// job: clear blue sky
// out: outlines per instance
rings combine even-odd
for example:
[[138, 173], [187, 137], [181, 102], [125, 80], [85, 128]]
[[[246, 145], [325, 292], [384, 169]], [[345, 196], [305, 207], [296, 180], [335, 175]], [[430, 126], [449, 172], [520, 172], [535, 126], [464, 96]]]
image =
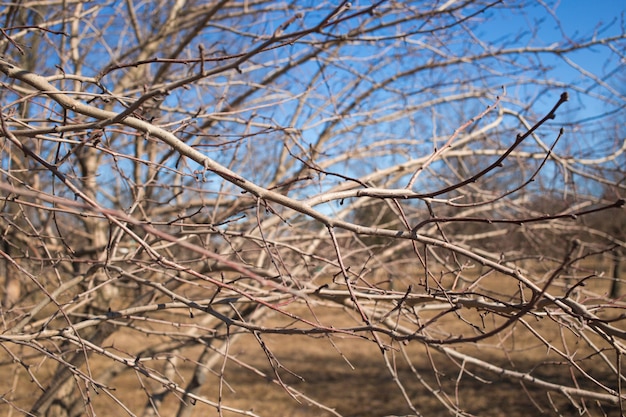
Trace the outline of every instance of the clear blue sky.
[[[540, 1], [528, 3], [532, 5], [524, 10], [525, 15], [508, 10], [498, 11], [492, 14], [492, 19], [485, 23], [485, 31], [495, 38], [514, 37], [522, 32], [526, 33], [518, 41], [518, 45], [523, 46], [527, 41], [537, 46], [547, 46], [557, 43], [561, 43], [582, 38], [591, 39], [595, 33], [598, 37], [617, 36], [624, 32], [623, 24], [626, 20], [626, 2], [619, 0], [565, 0], [561, 1], [549, 1], [546, 8]], [[575, 64], [597, 76], [621, 94], [626, 94], [625, 88], [620, 88], [619, 74], [622, 74], [622, 82], [626, 62], [618, 62], [613, 54], [613, 60], [609, 60], [609, 50], [603, 45], [566, 54], [568, 58]], [[604, 94], [611, 94], [610, 90], [603, 89], [564, 61], [556, 59], [551, 61], [555, 68], [551, 75], [567, 83], [573, 83], [593, 89]], [[549, 8], [555, 13], [550, 14]]]

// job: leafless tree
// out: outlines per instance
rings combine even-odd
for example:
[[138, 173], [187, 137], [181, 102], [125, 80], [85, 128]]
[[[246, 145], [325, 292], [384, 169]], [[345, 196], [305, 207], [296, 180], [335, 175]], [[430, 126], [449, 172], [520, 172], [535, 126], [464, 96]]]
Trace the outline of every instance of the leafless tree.
[[[554, 4], [541, 2], [464, 0], [372, 3], [237, 1], [44, 1], [7, 3], [1, 11], [1, 234], [2, 308], [0, 409], [4, 415], [63, 416], [94, 415], [370, 415], [509, 414], [530, 407], [553, 415], [623, 412], [623, 356], [626, 351], [623, 294], [610, 291], [614, 277], [605, 256], [624, 253], [625, 144], [622, 127], [626, 98], [611, 80], [623, 69], [626, 40], [623, 14], [587, 33], [572, 34], [560, 27]], [[527, 18], [528, 30], [496, 34], [488, 27], [513, 15]], [[604, 62], [600, 70], [579, 59], [584, 53], [597, 53]], [[544, 40], [544, 29], [558, 27], [556, 42]], [[566, 81], [557, 71], [565, 67], [577, 75]]]

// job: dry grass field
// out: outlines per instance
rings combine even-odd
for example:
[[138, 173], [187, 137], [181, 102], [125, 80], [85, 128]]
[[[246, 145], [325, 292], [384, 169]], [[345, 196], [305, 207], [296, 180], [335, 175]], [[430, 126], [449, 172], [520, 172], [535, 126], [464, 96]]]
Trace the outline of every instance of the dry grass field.
[[[584, 411], [593, 416], [618, 416], [620, 408], [609, 404], [575, 399], [576, 407], [562, 394], [549, 392], [531, 383], [524, 384], [496, 373], [490, 373], [445, 355], [435, 347], [428, 347], [416, 341], [404, 344], [384, 340], [390, 362], [387, 366], [379, 349], [363, 332], [364, 337], [336, 335], [331, 337], [266, 334], [261, 336], [267, 350], [249, 333], [238, 336], [229, 348], [229, 359], [214, 365], [201, 393], [224, 406], [247, 410], [261, 416], [395, 416], [414, 415], [388, 368], [393, 369], [407, 396], [422, 416], [451, 415], [434, 394], [440, 395], [470, 415], [512, 417], [534, 415], [559, 416], [577, 415]], [[597, 388], [572, 367], [568, 368], [561, 357], [531, 334], [519, 321], [514, 327], [481, 343], [450, 347], [494, 364], [523, 372], [552, 383], [591, 389]], [[0, 392], [6, 400], [0, 407], [0, 415], [23, 415], [8, 403], [9, 398], [15, 406], [27, 410], [40, 391], [28, 371], [44, 386], [50, 376], [52, 361], [19, 346], [5, 344], [0, 354], [2, 374]], [[574, 330], [559, 326], [551, 317], [530, 315], [523, 318], [527, 324], [553, 346], [581, 360], [586, 369], [593, 369], [592, 377], [612, 387], [618, 386], [609, 370]], [[119, 369], [107, 385], [116, 388], [112, 393], [136, 415], [141, 415], [148, 398], [146, 392], [157, 393], [163, 388], [137, 371], [118, 364]], [[321, 324], [349, 327], [360, 324], [353, 311], [342, 307], [311, 303], [308, 311], [301, 303], [290, 306], [292, 312], [312, 319], [312, 310]], [[102, 346], [130, 358], [161, 337], [141, 335], [125, 328], [105, 341]], [[484, 323], [485, 328], [492, 328], [502, 321], [499, 317], [485, 316], [471, 309], [462, 309], [460, 316], [446, 315], [438, 325], [452, 334], [467, 332], [467, 322]], [[184, 387], [191, 377], [200, 350], [195, 347], [176, 351], [176, 380]], [[91, 390], [90, 401], [97, 415], [106, 417], [124, 415], [123, 409], [104, 393]], [[82, 369], [95, 377], [111, 370], [111, 362], [92, 352], [88, 367]], [[162, 416], [175, 415], [181, 396], [170, 393], [159, 411]], [[276, 313], [269, 313], [261, 323], [268, 328], [286, 327], [291, 323]], [[219, 412], [213, 407], [197, 402], [192, 416], [219, 416]], [[606, 291], [607, 281], [598, 278], [583, 290], [590, 293]], [[502, 293], [507, 288], [497, 287], [505, 281], [493, 276], [493, 283], [484, 282], [484, 287]], [[169, 321], [189, 322], [194, 320], [181, 311], [177, 319], [170, 312]], [[29, 369], [16, 365], [11, 355], [20, 356]], [[281, 382], [305, 395], [289, 394]], [[438, 311], [424, 312], [424, 320], [436, 316]], [[224, 409], [220, 414], [228, 417], [238, 415]], [[326, 410], [313, 405], [315, 401], [325, 404]], [[607, 314], [616, 315], [615, 309], [607, 309]], [[616, 326], [626, 328], [624, 324], [617, 320]], [[144, 366], [151, 368], [151, 361], [146, 361]]]

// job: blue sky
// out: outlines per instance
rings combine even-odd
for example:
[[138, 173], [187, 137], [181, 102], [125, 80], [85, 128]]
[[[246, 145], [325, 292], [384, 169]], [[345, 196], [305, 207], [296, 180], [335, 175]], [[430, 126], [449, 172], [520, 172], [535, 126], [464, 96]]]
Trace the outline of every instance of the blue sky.
[[[519, 71], [511, 55], [500, 60], [488, 58], [474, 64], [456, 64], [444, 69], [425, 70], [388, 83], [389, 90], [381, 89], [361, 100], [358, 95], [376, 82], [387, 80], [394, 72], [401, 72], [439, 58], [427, 48], [432, 44], [453, 56], [463, 56], [464, 51], [480, 54], [483, 50], [455, 25], [450, 25], [457, 37], [444, 37], [440, 44], [436, 43], [438, 34], [424, 33], [409, 37], [413, 44], [392, 40], [385, 42], [355, 42], [341, 48], [341, 59], [330, 58], [323, 78], [311, 85], [312, 92], [303, 111], [312, 114], [310, 121], [304, 115], [294, 126], [303, 129], [303, 148], [315, 142], [325, 125], [320, 119], [333, 116], [340, 110], [346, 110], [334, 130], [340, 132], [344, 125], [353, 123], [354, 129], [336, 135], [321, 149], [331, 157], [350, 147], [369, 145], [374, 140], [394, 139], [397, 150], [386, 163], [392, 164], [430, 152], [429, 134], [450, 135], [458, 126], [494, 100], [505, 82], [510, 86], [505, 104], [518, 110], [528, 104], [535, 116], [545, 114], [554, 104], [564, 88], [542, 83], [545, 74], [535, 69], [527, 58], [535, 59], [531, 53], [519, 58], [525, 68]], [[622, 34], [626, 2], [616, 0], [580, 0], [548, 1], [555, 12], [553, 17], [541, 1], [528, 1], [525, 8], [507, 6], [510, 0], [504, 0], [504, 4], [477, 15], [467, 24], [484, 41], [493, 41], [492, 47], [510, 48], [528, 45], [543, 47], [572, 38], [588, 38], [601, 27], [601, 37]], [[546, 75], [568, 86], [575, 86], [588, 94], [578, 94], [574, 88], [570, 93], [571, 99], [551, 124], [554, 132], [567, 123], [573, 124], [624, 106], [626, 89], [616, 95], [610, 89], [619, 90], [618, 75], [624, 66], [604, 45], [566, 55], [573, 62], [607, 82], [608, 89], [585, 77], [561, 59], [549, 54], [540, 54], [543, 61], [553, 67]], [[305, 42], [259, 55], [243, 66], [244, 73], [228, 72], [207, 82], [199, 91], [178, 89], [165, 100], [173, 106], [188, 104], [193, 111], [203, 105], [210, 109], [227, 89], [231, 98], [246, 90], [248, 81], [258, 82], [281, 65], [278, 58], [308, 50], [310, 40], [323, 38], [323, 34], [310, 34]], [[247, 50], [262, 41], [251, 36], [243, 37], [224, 29], [230, 22], [227, 18], [222, 26], [209, 27], [198, 42], [203, 42], [209, 54], [213, 49], [234, 52]], [[307, 81], [320, 69], [320, 62], [313, 60], [290, 72], [270, 87], [295, 95], [309, 88]], [[246, 31], [266, 35], [291, 16], [292, 10], [272, 12], [267, 18], [256, 19], [252, 14], [244, 20]], [[293, 114], [292, 102], [256, 110], [262, 121], [289, 125]], [[244, 141], [269, 159], [283, 148], [280, 140], [271, 140], [272, 131]], [[466, 99], [418, 107], [434, 98], [470, 90], [475, 87], [493, 96], [486, 99]], [[364, 160], [346, 161], [330, 168], [367, 172], [380, 168], [382, 159], [363, 156]], [[114, 53], [109, 57], [107, 48], [87, 43], [93, 72], [98, 73], [109, 59], [118, 58]], [[329, 8], [329, 3], [303, 2], [302, 8], [313, 10], [305, 15], [306, 25], [314, 25]], [[218, 128], [232, 134], [219, 139], [227, 142], [248, 130], [248, 124], [222, 122]], [[226, 164], [231, 158], [229, 146], [215, 147], [212, 143], [202, 150]], [[120, 30], [102, 31], [110, 49], [120, 43], [118, 37], [127, 32]], [[411, 106], [418, 108], [410, 115], [384, 122], [383, 116]], [[382, 121], [378, 124], [359, 124], [370, 117], [368, 111], [376, 109]], [[112, 8], [98, 20], [100, 30], [106, 28], [115, 12]], [[381, 55], [379, 60], [362, 60], [382, 50], [397, 54], [391, 59]], [[102, 81], [112, 89], [121, 70], [106, 76]], [[444, 27], [462, 16], [445, 16], [433, 23]], [[369, 75], [351, 89], [345, 88], [359, 72]], [[250, 100], [263, 104], [268, 90], [260, 89]], [[341, 32], [358, 23], [358, 19], [326, 30]], [[584, 125], [587, 130], [602, 130], [602, 123], [595, 122]], [[467, 15], [483, 7], [476, 3], [462, 12]], [[393, 35], [395, 28], [389, 28], [370, 35]], [[261, 183], [265, 180], [257, 170], [250, 174]], [[226, 80], [243, 81], [226, 86], [218, 84]], [[605, 140], [598, 136], [584, 145], [593, 150], [593, 140]], [[190, 48], [189, 56], [195, 56], [198, 47], [194, 44]], [[132, 62], [133, 56], [123, 56], [124, 63]], [[396, 18], [407, 12], [398, 7]], [[331, 90], [336, 99], [330, 101], [327, 96]], [[413, 2], [412, 6], [419, 10], [421, 2]], [[363, 0], [361, 8], [372, 3]], [[300, 21], [289, 28], [295, 31]], [[508, 140], [514, 140], [515, 135], [507, 135]], [[417, 151], [416, 143], [425, 147]], [[488, 123], [490, 115], [480, 123]], [[607, 107], [606, 98], [613, 101]], [[281, 130], [274, 133], [280, 139]], [[517, 75], [522, 81], [518, 88]], [[243, 120], [250, 114], [241, 114]]]
[[[595, 34], [599, 37], [616, 36], [623, 33], [626, 17], [626, 2], [611, 0], [590, 1], [586, 0], [553, 1], [548, 7], [554, 11], [553, 15], [538, 1], [524, 10], [525, 15], [507, 10], [495, 12], [494, 18], [485, 23], [485, 31], [495, 36], [514, 36], [521, 32], [526, 34], [519, 39], [519, 47], [532, 38], [532, 44], [539, 46], [547, 46], [572, 39], [585, 38], [592, 38]], [[617, 75], [624, 72], [626, 62], [620, 62], [614, 57], [609, 61], [609, 49], [603, 45], [566, 54], [568, 58], [585, 70], [598, 76], [611, 87], [618, 90], [620, 85]], [[608, 94], [614, 93], [603, 88], [587, 78], [563, 60], [556, 59], [551, 61], [555, 66], [551, 75], [565, 82], [581, 83], [592, 91]], [[597, 102], [588, 106], [597, 107]], [[626, 93], [623, 88], [621, 94]]]

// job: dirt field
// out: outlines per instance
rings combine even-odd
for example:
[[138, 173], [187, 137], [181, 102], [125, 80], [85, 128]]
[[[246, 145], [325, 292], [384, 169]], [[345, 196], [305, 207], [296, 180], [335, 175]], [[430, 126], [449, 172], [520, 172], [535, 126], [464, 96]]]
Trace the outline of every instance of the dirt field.
[[[312, 398], [333, 408], [342, 416], [416, 415], [407, 405], [383, 361], [381, 353], [373, 343], [351, 340], [337, 341], [336, 345], [345, 358], [329, 343], [323, 340], [313, 341], [309, 338], [291, 336], [279, 338], [266, 338], [271, 350], [285, 367], [298, 373], [303, 381], [283, 371], [281, 375], [286, 382], [303, 391]], [[460, 368], [447, 358], [431, 349], [431, 359], [423, 346], [412, 344], [407, 348], [415, 371], [406, 364], [399, 353], [395, 355], [398, 376], [418, 412], [425, 416], [452, 415], [424, 385], [419, 378], [438, 393], [438, 386], [449, 396], [447, 400], [458, 405], [469, 414], [485, 416], [578, 415], [579, 411], [561, 395], [550, 393], [531, 385], [524, 386], [495, 374], [480, 372], [474, 378], [467, 373], [460, 375]], [[236, 367], [229, 367], [227, 380], [235, 392], [225, 391], [225, 398], [231, 405], [252, 410], [263, 416], [311, 416], [332, 415], [305, 403], [299, 404], [276, 386]], [[532, 368], [549, 357], [544, 347], [527, 350], [526, 360], [521, 362], [519, 352], [515, 352], [516, 369], [532, 371], [534, 375], [558, 384], [572, 385], [572, 381], [559, 365], [546, 360], [541, 370]], [[271, 376], [273, 372], [252, 341], [239, 354]], [[484, 351], [481, 357], [506, 366], [506, 359], [494, 349], [492, 353]], [[603, 406], [606, 415], [619, 415], [619, 409]], [[608, 378], [608, 371], [595, 374], [598, 379]], [[593, 406], [593, 415], [602, 415], [600, 409]], [[468, 366], [465, 370], [471, 372], [475, 370]], [[433, 363], [437, 371], [433, 371]], [[346, 358], [354, 368], [347, 363]]]
[[[244, 333], [229, 348], [230, 359], [223, 369], [224, 378], [220, 380], [222, 362], [213, 367], [201, 393], [217, 403], [221, 397], [221, 405], [250, 411], [259, 416], [397, 416], [412, 415], [435, 416], [454, 415], [434, 396], [441, 395], [445, 403], [457, 406], [469, 415], [492, 417], [519, 417], [532, 415], [561, 416], [587, 415], [594, 416], [619, 416], [619, 407], [593, 401], [580, 402], [577, 398], [578, 409], [561, 394], [544, 390], [532, 384], [523, 384], [494, 373], [489, 373], [459, 362], [417, 342], [412, 342], [403, 346], [411, 365], [403, 358], [400, 345], [392, 342], [387, 352], [390, 368], [396, 370], [398, 379], [416, 410], [411, 410], [375, 343], [354, 337], [345, 336], [321, 337], [262, 334], [270, 359], [253, 336]], [[462, 351], [479, 357], [491, 363], [522, 372], [532, 372], [533, 376], [557, 384], [573, 386], [573, 377], [582, 388], [598, 390], [589, 380], [564, 363], [563, 359], [547, 349], [519, 325], [509, 338], [494, 337], [481, 346], [463, 346]], [[576, 349], [569, 353], [584, 365], [594, 363], [592, 378], [613, 387], [617, 386], [610, 372], [582, 342], [578, 343], [575, 333], [558, 327], [550, 318], [530, 318], [533, 328], [559, 349]], [[12, 359], [3, 349], [0, 353], [3, 377], [0, 381], [0, 394], [27, 410], [40, 391], [22, 366], [11, 366]], [[137, 415], [142, 415], [147, 399], [146, 390], [154, 394], [163, 388], [136, 371], [124, 370], [107, 384], [116, 388], [113, 394]], [[135, 354], [145, 348], [144, 341], [127, 329], [106, 340], [103, 346], [120, 353]], [[195, 347], [182, 351], [177, 362], [175, 379], [182, 387], [187, 384], [200, 351]], [[96, 394], [92, 389], [90, 399], [97, 416], [109, 417], [126, 415], [120, 406], [104, 393]], [[359, 321], [343, 310], [319, 308], [318, 320], [340, 326], [355, 325]], [[31, 366], [29, 370], [42, 381], [49, 377], [52, 361], [28, 354], [25, 359]], [[160, 416], [175, 415], [181, 398], [170, 392], [160, 410]], [[219, 416], [219, 412], [213, 407], [196, 402], [192, 416]], [[89, 366], [95, 376], [107, 370], [111, 362], [104, 363], [98, 355], [93, 355]], [[448, 330], [461, 329], [465, 324], [449, 315], [449, 323], [440, 323]], [[270, 327], [285, 324], [285, 319], [273, 314], [262, 323]], [[282, 381], [308, 397], [291, 396], [279, 383], [275, 370]], [[23, 415], [3, 402], [0, 406], [0, 415]], [[463, 317], [468, 320], [480, 320], [478, 313], [470, 311]], [[324, 404], [328, 411], [312, 405], [312, 401]], [[222, 410], [222, 416], [230, 417], [238, 414]], [[155, 363], [153, 369], [160, 369], [161, 363]], [[144, 366], [153, 367], [149, 360]]]
[[[407, 404], [385, 365], [381, 353], [374, 343], [353, 338], [333, 338], [332, 345], [327, 339], [298, 336], [264, 335], [263, 340], [280, 365], [279, 375], [285, 383], [307, 395], [310, 399], [324, 404], [343, 416], [393, 416], [416, 415]], [[578, 415], [583, 408], [592, 416], [618, 416], [620, 411], [617, 407], [591, 402], [579, 403], [581, 410], [574, 407], [564, 396], [554, 392], [549, 393], [531, 384], [524, 385], [492, 373], [486, 373], [467, 366], [460, 372], [462, 364], [456, 363], [433, 349], [427, 350], [419, 343], [412, 343], [405, 347], [415, 369], [408, 366], [398, 351], [390, 350], [390, 356], [408, 396], [416, 407], [418, 415], [429, 416], [452, 415], [426, 387], [447, 397], [448, 403], [457, 404], [469, 415], [495, 417], [519, 417], [532, 415], [561, 416]], [[245, 367], [229, 361], [225, 369], [222, 387], [222, 405], [251, 411], [260, 416], [331, 416], [335, 414], [312, 405], [305, 399], [294, 400], [276, 381], [276, 376], [266, 355], [252, 336], [243, 335], [231, 348], [230, 352], [234, 359], [246, 363]], [[534, 341], [530, 344], [520, 340], [510, 351], [512, 358], [510, 363], [495, 345], [492, 350], [465, 348], [465, 352], [477, 355], [496, 364], [530, 372], [535, 376], [557, 384], [572, 385], [571, 375], [564, 372], [563, 363]], [[214, 374], [205, 385], [203, 392], [216, 401], [219, 397], [220, 379]], [[136, 396], [123, 395], [133, 410], [140, 410], [145, 403], [145, 394], [135, 389]], [[219, 412], [208, 406], [197, 402], [193, 416], [218, 416]], [[175, 397], [170, 395], [160, 415], [174, 415], [179, 403]], [[593, 377], [608, 384], [609, 371], [599, 368]], [[137, 376], [127, 372], [123, 378], [129, 386], [137, 386]], [[188, 363], [180, 367], [181, 374], [192, 369], [194, 364]], [[580, 388], [595, 388], [582, 378]], [[223, 416], [233, 416], [238, 414], [223, 411]], [[220, 365], [213, 370], [219, 374]]]

